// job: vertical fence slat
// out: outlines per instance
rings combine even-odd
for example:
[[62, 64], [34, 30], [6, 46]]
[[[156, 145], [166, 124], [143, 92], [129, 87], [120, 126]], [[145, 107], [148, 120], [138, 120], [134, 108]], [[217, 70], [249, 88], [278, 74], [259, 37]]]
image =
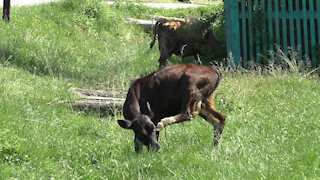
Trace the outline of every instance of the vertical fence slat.
[[[315, 14], [316, 14], [317, 21], [318, 23], [317, 22], [318, 26], [318, 42], [319, 44], [318, 45], [320, 46], [320, 2], [319, 1], [315, 2], [317, 3], [316, 8], [317, 6], [317, 10]], [[318, 63], [320, 64], [320, 59], [318, 59]], [[318, 53], [320, 53], [319, 51]]]
[[264, 54], [267, 50], [267, 40], [266, 35], [267, 37], [266, 32], [266, 11], [265, 0], [262, 0], [262, 7], [261, 5], [263, 15], [262, 20], [263, 21], [262, 28], [262, 36], [261, 41], [262, 39], [261, 45], [262, 43], [262, 50]]
[[279, 55], [280, 39], [280, 35], [279, 20], [279, 0], [275, 0], [275, 5], [274, 3], [275, 9], [275, 18], [276, 34], [276, 45], [277, 57], [279, 60]]
[[304, 52], [307, 58], [308, 56], [309, 58], [309, 50], [308, 43], [309, 45], [308, 34], [308, 30], [307, 19], [308, 21], [307, 14], [307, 9], [306, 0], [303, 0], [302, 3], [303, 20], [303, 28], [304, 34], [303, 32], [304, 37], [303, 42], [304, 40]]
[[248, 19], [249, 23], [249, 52], [250, 56], [249, 54], [250, 59], [248, 60], [252, 61], [253, 59], [253, 39], [252, 35], [253, 37], [252, 27], [253, 29], [252, 24], [252, 0], [248, 0], [248, 9], [249, 15]]
[[225, 9], [226, 17], [225, 15], [226, 27], [226, 38], [227, 54], [227, 58], [231, 58], [228, 56], [230, 55], [228, 54], [232, 52], [232, 36], [231, 32], [232, 32], [230, 28], [231, 28], [231, 12], [232, 10], [230, 6], [231, 6], [229, 0], [226, 0], [225, 3]]
[[274, 39], [273, 34], [273, 19], [272, 14], [273, 16], [272, 5], [272, 1], [270, 0], [268, 0], [268, 24], [269, 40], [269, 47], [270, 55], [270, 59], [273, 63], [274, 59], [274, 52], [273, 54], [274, 50], [273, 45], [274, 40], [272, 39]]
[[241, 4], [242, 20], [242, 31], [243, 43], [242, 41], [243, 49], [243, 58], [242, 56], [244, 67], [247, 68], [247, 57], [248, 59], [247, 54], [247, 33], [246, 18], [247, 20], [245, 5], [245, 1], [242, 1]]
[[289, 12], [288, 17], [289, 15], [289, 20], [290, 36], [290, 40], [291, 52], [291, 56], [292, 60], [295, 60], [295, 44], [294, 27], [294, 22], [293, 20], [294, 16], [293, 5], [293, 1], [296, 1], [294, 0], [289, 0], [288, 5]]
[[[255, 38], [256, 54], [256, 60], [257, 64], [260, 64], [260, 32], [259, 34], [260, 30], [259, 23], [260, 23], [262, 22], [258, 22], [256, 23], [255, 24]], [[259, 11], [259, 4], [258, 0], [256, 0], [254, 1], [255, 9], [255, 13], [258, 13]]]
[[315, 65], [316, 65], [316, 60], [314, 47], [316, 44], [315, 30], [314, 19], [315, 19], [314, 12], [314, 7], [313, 0], [310, 0], [309, 5], [310, 21], [310, 25], [311, 41], [311, 45], [310, 50], [311, 48], [311, 54], [312, 64]]
[[[227, 42], [227, 48], [228, 58], [231, 59], [231, 57], [229, 55], [230, 52], [232, 52], [232, 54], [235, 65], [239, 65], [240, 61], [240, 46], [239, 23], [239, 14], [238, 3], [234, 3], [234, 1], [232, 0], [225, 0], [226, 5], [225, 3], [226, 21], [226, 28], [227, 36], [226, 34]], [[234, 65], [232, 64], [231, 64], [232, 66]]]
[[247, 67], [251, 61], [254, 61], [260, 65], [262, 60], [260, 54], [264, 54], [269, 50], [270, 54], [266, 56], [274, 63], [276, 56], [278, 60], [277, 63], [282, 64], [280, 60], [280, 49], [282, 49], [285, 56], [289, 57], [293, 60], [297, 60], [296, 51], [300, 60], [306, 60], [311, 59], [314, 66], [320, 63], [318, 59], [319, 57], [316, 47], [320, 46], [320, 0], [237, 0], [225, 0], [225, 4], [228, 3], [228, 9], [226, 6], [226, 15], [229, 7], [230, 14], [226, 16], [227, 33], [229, 33], [227, 40], [228, 51], [232, 51], [236, 62], [237, 58], [234, 56], [237, 55], [242, 56], [243, 66]]
[[[297, 32], [297, 49], [300, 61], [301, 59], [302, 61], [302, 50], [301, 29], [300, 19], [302, 19], [298, 16], [296, 16], [296, 24], [297, 28], [296, 26]], [[296, 11], [300, 13], [301, 11], [299, 3], [299, 0], [296, 0]]]
[[288, 48], [287, 43], [287, 26], [286, 21], [287, 23], [286, 5], [286, 1], [284, 0], [282, 0], [282, 4], [281, 13], [280, 13], [282, 17], [281, 16], [282, 20], [282, 38], [283, 42], [282, 46], [283, 52], [286, 56], [288, 56], [287, 49]]

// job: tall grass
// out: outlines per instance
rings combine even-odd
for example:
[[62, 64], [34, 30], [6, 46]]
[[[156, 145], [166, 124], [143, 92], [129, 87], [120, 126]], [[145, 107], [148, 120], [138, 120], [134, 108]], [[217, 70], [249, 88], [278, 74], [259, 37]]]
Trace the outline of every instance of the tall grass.
[[[123, 79], [136, 76], [130, 72], [141, 74], [146, 70], [144, 66], [143, 70], [138, 64], [150, 64], [145, 67], [155, 67], [156, 62], [152, 60], [155, 55], [151, 56], [147, 46], [149, 38], [144, 35], [142, 31], [130, 25], [124, 23], [122, 15], [116, 12], [99, 1], [73, 1], [69, 0], [59, 4], [53, 3], [34, 7], [12, 8], [12, 23], [8, 24], [1, 22], [1, 27], [0, 34], [1, 42], [0, 51], [6, 64], [14, 65], [23, 68], [29, 72], [34, 73], [72, 79], [83, 80], [89, 83], [93, 81], [100, 83], [108, 79], [112, 80], [114, 74], [118, 74], [119, 79]], [[124, 67], [130, 67], [131, 71], [125, 71]]]
[[308, 70], [302, 70], [299, 63], [292, 64], [293, 68], [286, 70], [277, 65], [270, 65], [268, 71], [234, 70], [224, 67], [219, 67], [223, 73], [223, 78], [216, 92], [215, 103], [217, 109], [227, 115], [226, 125], [220, 146], [213, 147], [213, 129], [210, 124], [198, 117], [192, 121], [167, 127], [160, 135], [161, 150], [157, 153], [144, 151], [140, 154], [135, 154], [133, 146], [133, 133], [122, 129], [117, 125], [116, 119], [123, 118], [120, 111], [114, 116], [108, 116], [101, 118], [95, 113], [87, 115], [78, 110], [68, 106], [55, 104], [59, 100], [70, 100], [78, 98], [68, 91], [71, 86], [127, 89], [133, 79], [157, 69], [158, 53], [156, 49], [148, 50], [149, 35], [137, 27], [123, 23], [122, 10], [112, 7], [100, 6], [100, 1], [73, 0], [34, 7], [12, 8], [12, 21], [8, 24], [0, 22], [0, 179], [179, 179], [319, 179], [320, 150], [319, 134], [320, 124], [320, 91], [319, 78]]

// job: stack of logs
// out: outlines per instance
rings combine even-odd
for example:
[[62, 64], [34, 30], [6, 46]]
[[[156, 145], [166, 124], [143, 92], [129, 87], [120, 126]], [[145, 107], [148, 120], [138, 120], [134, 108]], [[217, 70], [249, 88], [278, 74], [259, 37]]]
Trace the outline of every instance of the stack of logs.
[[127, 92], [125, 91], [110, 90], [94, 89], [71, 88], [70, 91], [76, 94], [81, 98], [80, 100], [68, 101], [60, 101], [57, 103], [62, 104], [68, 104], [85, 112], [86, 113], [94, 112], [98, 112], [101, 116], [104, 116], [109, 114], [113, 114], [117, 110], [121, 110], [123, 106]]

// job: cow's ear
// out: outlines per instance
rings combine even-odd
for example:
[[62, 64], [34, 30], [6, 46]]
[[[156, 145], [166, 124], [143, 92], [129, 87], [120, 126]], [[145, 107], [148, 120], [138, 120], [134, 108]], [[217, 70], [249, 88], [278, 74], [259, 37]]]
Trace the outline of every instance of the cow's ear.
[[132, 129], [132, 121], [124, 120], [117, 120], [118, 123], [122, 128], [127, 129]]

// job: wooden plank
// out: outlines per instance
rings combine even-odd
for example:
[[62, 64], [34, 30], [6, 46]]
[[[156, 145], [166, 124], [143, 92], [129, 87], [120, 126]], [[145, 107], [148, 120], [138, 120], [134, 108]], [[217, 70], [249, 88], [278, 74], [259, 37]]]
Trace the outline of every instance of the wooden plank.
[[56, 103], [61, 104], [67, 104], [73, 107], [73, 108], [77, 108], [86, 113], [95, 112], [97, 112], [102, 116], [113, 114], [117, 110], [121, 110], [123, 107], [124, 102], [122, 101], [114, 101], [96, 100], [81, 100], [77, 101], [60, 101]]
[[[300, 60], [302, 60], [302, 46], [301, 31], [301, 25], [300, 21], [301, 17], [297, 15], [296, 18], [297, 38], [297, 48], [299, 59]], [[299, 12], [300, 14], [301, 10], [299, 4], [299, 0], [296, 0], [296, 8], [297, 12]]]
[[304, 53], [306, 54], [304, 54], [308, 59], [309, 55], [309, 49], [308, 45], [309, 43], [308, 36], [308, 32], [307, 17], [307, 9], [306, 2], [307, 1], [303, 0], [302, 3], [303, 20], [303, 22], [304, 40], [303, 38], [304, 42], [304, 48], [305, 52]]
[[316, 44], [316, 39], [315, 26], [314, 22], [315, 18], [314, 5], [313, 0], [310, 0], [309, 5], [309, 12], [311, 17], [310, 20], [310, 27], [311, 41], [311, 45], [310, 50], [311, 48], [311, 54], [312, 64], [315, 65], [316, 65], [316, 61], [317, 61], [315, 56], [316, 56], [314, 48], [313, 48]]
[[125, 21], [127, 23], [134, 23], [138, 25], [143, 27], [148, 30], [151, 30], [153, 26], [156, 22], [156, 21], [149, 20], [145, 20], [130, 18], [126, 18]]
[[[256, 60], [257, 64], [260, 64], [260, 38], [261, 34], [259, 33], [260, 31], [259, 27], [260, 29], [259, 23], [262, 23], [260, 22], [256, 24], [255, 31], [255, 36], [256, 40], [255, 38], [256, 53], [255, 51], [256, 55]], [[259, 4], [258, 0], [255, 0], [255, 12], [258, 13], [259, 9]], [[259, 16], [258, 18], [260, 18]]]
[[281, 16], [282, 22], [282, 38], [283, 44], [282, 46], [284, 55], [287, 57], [288, 57], [288, 53], [287, 36], [287, 23], [286, 23], [287, 21], [286, 2], [285, 0], [282, 0]]
[[233, 59], [235, 64], [231, 63], [231, 64], [235, 69], [234, 65], [236, 65], [236, 66], [240, 64], [240, 47], [239, 20], [239, 14], [238, 3], [234, 3], [234, 1], [232, 0], [227, 0], [225, 1], [226, 21], [227, 43], [227, 48], [228, 58], [231, 59], [230, 54], [231, 51], [232, 53]]
[[154, 19], [155, 20], [163, 18], [166, 19], [178, 20], [182, 20], [182, 18], [171, 17], [156, 15], [152, 15], [148, 14], [144, 16], [146, 16], [146, 18]]
[[293, 1], [296, 1], [294, 0], [289, 0], [288, 3], [289, 9], [288, 7], [289, 11], [288, 14], [289, 20], [290, 36], [290, 41], [291, 53], [291, 57], [294, 62], [295, 60], [295, 42], [294, 25], [294, 16], [293, 5]]
[[127, 92], [120, 90], [115, 90], [93, 89], [71, 88], [70, 87], [70, 91], [78, 95], [82, 98], [81, 100], [63, 101], [59, 101], [56, 103], [61, 104], [67, 104], [73, 107], [78, 108], [83, 111], [88, 113], [89, 112], [99, 112], [100, 115], [104, 115], [113, 114], [114, 111], [122, 109], [125, 99], [124, 97], [126, 96]]
[[231, 10], [230, 1], [232, 0], [225, 0], [224, 6], [225, 12], [226, 29], [226, 40], [227, 54], [227, 58], [230, 58], [230, 53], [232, 53], [232, 41], [231, 26], [232, 28], [231, 23], [231, 14], [232, 8]]
[[122, 108], [124, 101], [120, 100], [112, 99], [105, 101], [107, 100], [98, 100], [92, 99], [94, 100], [86, 100], [68, 101], [59, 101], [56, 103], [61, 104], [68, 104], [74, 106], [80, 106], [87, 107], [91, 106], [93, 108], [109, 107], [112, 108]]
[[77, 88], [74, 87], [70, 88], [70, 91], [82, 97], [92, 96], [107, 97], [125, 97], [127, 93], [126, 91], [120, 90], [112, 90], [94, 89], [89, 89]]
[[[317, 10], [315, 14], [317, 19], [317, 20], [318, 24], [317, 22], [318, 28], [318, 42], [319, 44], [318, 45], [320, 46], [320, 1], [316, 1], [317, 5], [316, 4]], [[318, 64], [320, 64], [320, 58], [318, 61]]]
[[270, 0], [268, 0], [268, 23], [269, 39], [269, 44], [270, 58], [271, 62], [274, 62], [274, 47], [273, 49], [274, 44], [273, 41], [274, 43], [273, 25], [273, 18], [272, 14], [273, 16], [272, 5], [272, 1]]
[[248, 16], [249, 20], [249, 27], [248, 25], [249, 31], [249, 55], [250, 59], [249, 59], [250, 61], [254, 60], [253, 49], [253, 31], [252, 16], [252, 0], [248, 0], [248, 10], [249, 16], [248, 14], [249, 18]]
[[277, 55], [276, 55], [278, 60], [279, 60], [280, 54], [279, 50], [280, 46], [280, 34], [279, 19], [279, 0], [276, 0], [274, 1], [275, 5], [275, 25], [276, 29], [275, 27], [276, 31], [276, 49]]
[[94, 96], [89, 96], [85, 97], [85, 99], [92, 100], [107, 101], [119, 101], [123, 102], [126, 100], [123, 98], [118, 98], [108, 97]]
[[267, 52], [267, 41], [266, 26], [266, 10], [265, 1], [267, 0], [262, 0], [261, 4], [262, 3], [261, 9], [262, 7], [263, 19], [262, 17], [263, 22], [262, 27], [262, 39], [261, 37], [262, 41], [261, 43], [262, 45], [262, 49], [263, 53]]
[[245, 0], [241, 1], [241, 5], [242, 19], [241, 21], [242, 25], [242, 35], [243, 39], [242, 43], [243, 49], [243, 55], [242, 59], [243, 59], [244, 68], [247, 68], [247, 62], [248, 58], [247, 53], [248, 52], [247, 49], [247, 33], [246, 18], [247, 20], [245, 5], [245, 1], [243, 1]]

